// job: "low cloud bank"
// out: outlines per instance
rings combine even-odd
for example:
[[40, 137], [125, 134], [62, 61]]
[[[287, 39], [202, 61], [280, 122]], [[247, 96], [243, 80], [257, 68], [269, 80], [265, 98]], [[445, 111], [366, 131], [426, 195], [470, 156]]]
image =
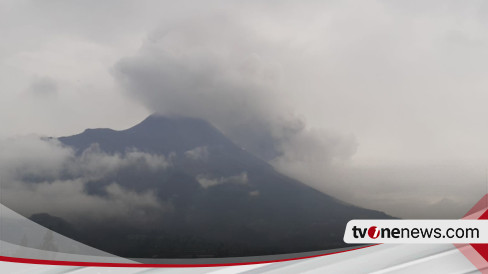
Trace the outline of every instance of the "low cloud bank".
[[124, 188], [114, 182], [105, 187], [106, 195], [102, 196], [88, 194], [85, 189], [86, 184], [105, 177], [124, 167], [137, 165], [152, 169], [165, 169], [171, 166], [171, 162], [163, 156], [145, 153], [132, 149], [123, 154], [110, 155], [102, 152], [96, 144], [89, 147], [78, 158], [72, 149], [64, 146], [54, 139], [42, 139], [36, 136], [30, 136], [0, 141], [0, 171], [2, 175], [1, 196], [2, 203], [26, 216], [37, 213], [48, 213], [62, 218], [73, 223], [93, 222], [111, 220], [126, 221], [137, 225], [148, 221], [152, 218], [157, 219], [165, 212], [173, 210], [171, 203], [160, 201], [152, 190], [141, 193], [137, 193]]

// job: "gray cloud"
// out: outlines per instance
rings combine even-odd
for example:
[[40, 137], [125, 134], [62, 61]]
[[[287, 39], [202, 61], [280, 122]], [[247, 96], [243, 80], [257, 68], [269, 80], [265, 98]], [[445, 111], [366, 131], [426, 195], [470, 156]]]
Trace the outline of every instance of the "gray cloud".
[[[141, 50], [135, 56], [122, 59], [115, 67], [114, 74], [129, 94], [142, 102], [153, 111], [168, 115], [178, 115], [202, 118], [211, 122], [245, 148], [267, 160], [283, 156], [288, 157], [305, 157], [313, 150], [320, 150], [323, 156], [333, 158], [348, 158], [355, 152], [354, 138], [346, 138], [324, 131], [311, 131], [302, 119], [296, 116], [288, 105], [280, 89], [281, 65], [273, 60], [277, 56], [271, 56], [274, 44], [230, 18], [217, 16], [195, 20], [153, 32], [145, 42]], [[304, 148], [308, 145], [309, 149], [301, 150], [296, 147]]]
[[[439, 75], [456, 77], [457, 85], [470, 77], [453, 67], [439, 67], [434, 63], [445, 55], [433, 51], [441, 44], [450, 45], [464, 41], [465, 32], [452, 32], [434, 24], [430, 30], [415, 32], [408, 28], [413, 26], [412, 18], [417, 15], [397, 20], [392, 18], [402, 11], [376, 3], [367, 7], [370, 12], [364, 14], [354, 10], [347, 11], [348, 16], [358, 16], [358, 20], [350, 23], [341, 21], [333, 15], [328, 19], [338, 23], [337, 30], [323, 33], [327, 39], [300, 36], [293, 27], [288, 31], [304, 41], [286, 42], [267, 32], [266, 25], [258, 30], [253, 21], [245, 23], [227, 16], [202, 17], [163, 27], [151, 33], [135, 55], [121, 59], [114, 68], [116, 78], [129, 95], [140, 101], [152, 111], [166, 114], [198, 117], [208, 120], [245, 148], [269, 161], [280, 171], [303, 181], [318, 189], [355, 204], [386, 211], [397, 216], [411, 216], [420, 212], [415, 206], [405, 207], [408, 203], [426, 208], [435, 208], [434, 204], [440, 200], [462, 201], [452, 192], [436, 192], [433, 181], [442, 178], [442, 184], [452, 190], [461, 184], [456, 175], [466, 168], [464, 163], [453, 169], [462, 157], [477, 157], [478, 152], [470, 155], [467, 151], [444, 149], [442, 142], [449, 142], [449, 137], [441, 134], [451, 132], [450, 125], [444, 123], [448, 108], [433, 98], [443, 95], [443, 85], [418, 73], [418, 67], [441, 70]], [[458, 217], [459, 211], [478, 199], [475, 191], [463, 191], [470, 202], [456, 207], [454, 201], [442, 214]], [[430, 169], [436, 170], [429, 176], [412, 179], [410, 174]], [[426, 43], [416, 51], [412, 39], [420, 39]], [[423, 217], [439, 214], [437, 209], [423, 210]], [[405, 192], [401, 190], [407, 185], [424, 191]], [[479, 179], [461, 183], [476, 188]], [[440, 40], [420, 36], [434, 32]], [[389, 202], [381, 198], [383, 196], [400, 197]], [[434, 87], [429, 93], [427, 102], [424, 95], [427, 87]], [[371, 20], [367, 25], [358, 25], [361, 20]], [[400, 29], [394, 31], [387, 26], [391, 23]], [[404, 57], [405, 53], [416, 58], [409, 61]], [[434, 169], [444, 162], [450, 167]], [[312, 29], [322, 24], [325, 28], [329, 23], [322, 21]], [[349, 176], [365, 172], [364, 177]], [[393, 168], [395, 175], [385, 177]], [[357, 191], [365, 187], [372, 192]], [[340, 5], [331, 8], [342, 10]], [[296, 16], [292, 11], [284, 13]], [[324, 49], [314, 47], [323, 44]], [[320, 79], [325, 74], [327, 81]], [[305, 108], [312, 105], [315, 110]], [[352, 35], [363, 32], [362, 36]]]
[[[488, 5], [478, 1], [339, 1], [240, 1], [176, 2], [143, 0], [136, 3], [129, 1], [100, 1], [38, 2], [2, 1], [0, 9], [3, 42], [0, 46], [0, 113], [1, 135], [22, 134], [34, 132], [52, 136], [69, 135], [90, 127], [126, 128], [153, 111], [169, 114], [201, 117], [210, 121], [249, 150], [258, 153], [280, 170], [326, 192], [350, 202], [404, 216], [425, 212], [417, 207], [427, 207], [445, 199], [443, 212], [452, 212], [475, 202], [484, 191], [484, 171], [488, 161], [488, 142], [485, 73], [488, 37], [485, 31]], [[28, 100], [19, 95], [36, 85], [31, 80], [47, 74], [57, 86], [57, 99], [39, 104], [40, 99]], [[118, 83], [126, 89], [125, 94], [119, 91]]]
[[42, 139], [35, 136], [30, 136], [0, 141], [0, 147], [3, 152], [0, 158], [0, 168], [2, 183], [1, 199], [2, 203], [27, 216], [36, 213], [48, 213], [65, 219], [73, 223], [83, 223], [88, 220], [92, 222], [107, 220], [127, 220], [126, 216], [130, 215], [134, 226], [151, 219], [155, 220], [161, 217], [161, 212], [172, 211], [172, 203], [160, 201], [151, 190], [142, 193], [138, 193], [125, 189], [114, 182], [105, 187], [106, 197], [88, 194], [85, 189], [86, 183], [95, 180], [103, 178], [121, 168], [141, 164], [152, 169], [165, 169], [171, 166], [171, 162], [163, 156], [147, 154], [134, 150], [129, 150], [123, 155], [118, 154], [110, 155], [100, 151], [97, 145], [93, 145], [82, 153], [81, 157], [76, 157], [73, 150], [63, 146], [54, 139]]
[[35, 79], [31, 84], [28, 90], [30, 94], [41, 97], [48, 98], [57, 96], [58, 91], [58, 87], [56, 82], [52, 79], [48, 77], [40, 77], [42, 78]]
[[310, 185], [344, 201], [365, 207], [381, 210], [391, 215], [406, 218], [426, 218], [439, 219], [460, 218], [483, 196], [486, 191], [485, 167], [481, 164], [467, 164], [463, 165], [451, 164], [424, 165], [420, 164], [402, 165], [358, 165], [353, 162], [347, 163], [326, 164], [320, 161], [301, 161], [287, 162], [283, 161], [275, 165], [281, 172], [295, 178], [299, 178]]

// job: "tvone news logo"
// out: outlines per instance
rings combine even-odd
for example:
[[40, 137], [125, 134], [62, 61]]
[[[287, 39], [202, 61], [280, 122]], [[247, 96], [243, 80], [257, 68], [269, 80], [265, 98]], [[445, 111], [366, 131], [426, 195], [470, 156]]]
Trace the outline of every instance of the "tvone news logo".
[[400, 228], [396, 227], [392, 228], [385, 227], [379, 228], [373, 225], [368, 228], [359, 228], [355, 226], [352, 227], [353, 237], [357, 239], [359, 238], [363, 239], [367, 236], [373, 240], [378, 238], [385, 239], [399, 239], [404, 238], [409, 239], [416, 239], [420, 238], [429, 239], [480, 239], [480, 229], [475, 227], [459, 227], [455, 228], [451, 227], [446, 227], [444, 230], [440, 227], [404, 227]]
[[478, 220], [351, 220], [347, 225], [345, 232], [344, 239], [346, 243], [439, 243], [488, 243], [488, 233], [481, 235], [483, 231], [488, 231], [488, 221]]

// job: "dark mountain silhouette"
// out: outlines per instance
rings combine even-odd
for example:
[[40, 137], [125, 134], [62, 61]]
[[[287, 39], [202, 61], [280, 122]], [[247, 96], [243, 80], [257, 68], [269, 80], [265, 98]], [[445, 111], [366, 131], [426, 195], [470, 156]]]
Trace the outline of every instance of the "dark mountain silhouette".
[[61, 218], [49, 215], [50, 214], [44, 213], [40, 213], [38, 214], [33, 214], [29, 219], [37, 223], [40, 223], [45, 227], [49, 229], [57, 232], [65, 236], [70, 237], [76, 236], [77, 233], [73, 226]]
[[[59, 138], [62, 143], [75, 149], [78, 155], [95, 143], [103, 152], [124, 154], [129, 149], [155, 154], [170, 155], [172, 167], [157, 170], [136, 166], [124, 167], [111, 175], [86, 184], [86, 192], [92, 195], [105, 196], [107, 186], [115, 182], [126, 189], [140, 193], [149, 190], [154, 191], [158, 199], [171, 204], [173, 210], [160, 213], [161, 218], [149, 220], [142, 226], [130, 226], [116, 220], [84, 224], [82, 229], [69, 229], [72, 238], [105, 251], [125, 257], [156, 257], [163, 258], [248, 256], [322, 250], [345, 246], [342, 239], [346, 223], [352, 219], [378, 219], [391, 218], [383, 213], [347, 204], [277, 172], [271, 165], [236, 145], [208, 122], [192, 118], [151, 115], [141, 123], [127, 130], [117, 131], [109, 129], [88, 129], [77, 135]], [[70, 226], [52, 217], [39, 216], [31, 218], [43, 226], [46, 219], [52, 229], [62, 234]], [[128, 221], [132, 216], [125, 216]]]

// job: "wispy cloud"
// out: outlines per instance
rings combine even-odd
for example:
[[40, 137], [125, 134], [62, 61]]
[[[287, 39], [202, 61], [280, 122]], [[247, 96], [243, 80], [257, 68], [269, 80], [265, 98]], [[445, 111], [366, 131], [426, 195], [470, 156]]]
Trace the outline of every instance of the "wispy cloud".
[[[83, 152], [81, 156], [76, 156], [73, 150], [62, 145], [54, 139], [42, 139], [35, 136], [30, 136], [1, 141], [0, 146], [3, 152], [0, 157], [1, 185], [1, 199], [3, 204], [27, 216], [37, 213], [48, 213], [65, 219], [74, 223], [82, 223], [88, 221], [95, 222], [110, 219], [131, 221], [135, 225], [152, 218], [159, 219], [163, 213], [172, 210], [171, 202], [158, 199], [152, 189], [141, 192], [135, 192], [119, 185], [115, 181], [104, 187], [106, 196], [88, 194], [86, 190], [86, 184], [104, 178], [108, 178], [110, 174], [127, 167], [140, 166], [150, 169], [165, 169], [171, 166], [171, 162], [161, 155], [153, 155], [129, 149], [125, 154], [116, 154], [110, 155], [100, 151], [97, 145], [93, 145]], [[125, 217], [131, 215], [130, 220]]]

